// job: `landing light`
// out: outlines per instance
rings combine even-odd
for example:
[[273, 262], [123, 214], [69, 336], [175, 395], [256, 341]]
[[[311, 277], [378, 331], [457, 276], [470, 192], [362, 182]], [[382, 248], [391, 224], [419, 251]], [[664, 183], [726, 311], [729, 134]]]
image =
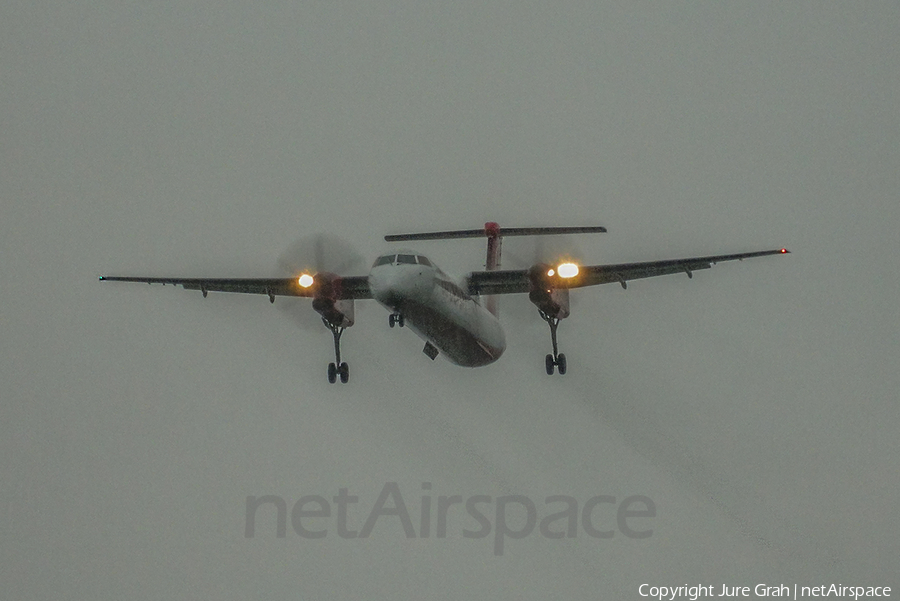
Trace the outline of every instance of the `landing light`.
[[307, 288], [312, 285], [314, 281], [313, 277], [308, 274], [302, 274], [298, 280], [298, 284], [302, 287]]
[[563, 278], [571, 278], [577, 276], [579, 272], [579, 269], [577, 265], [573, 263], [564, 263], [559, 265], [557, 269], [559, 276]]
[[555, 271], [552, 269], [550, 269], [547, 273], [547, 275], [551, 277], [555, 275]]

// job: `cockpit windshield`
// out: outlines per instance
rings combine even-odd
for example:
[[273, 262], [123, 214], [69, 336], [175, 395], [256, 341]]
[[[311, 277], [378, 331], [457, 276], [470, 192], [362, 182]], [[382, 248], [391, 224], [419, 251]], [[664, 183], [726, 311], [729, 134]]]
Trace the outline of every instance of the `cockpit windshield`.
[[390, 264], [417, 264], [431, 267], [432, 263], [425, 257], [420, 255], [406, 254], [386, 255], [378, 257], [373, 264], [373, 268], [383, 265]]

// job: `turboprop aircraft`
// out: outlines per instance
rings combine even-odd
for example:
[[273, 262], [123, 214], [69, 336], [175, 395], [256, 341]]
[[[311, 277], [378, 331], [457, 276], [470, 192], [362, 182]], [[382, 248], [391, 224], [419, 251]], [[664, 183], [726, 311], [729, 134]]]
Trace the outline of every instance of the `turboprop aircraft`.
[[354, 324], [354, 304], [356, 300], [374, 299], [389, 311], [389, 326], [407, 326], [425, 342], [423, 352], [433, 360], [441, 353], [453, 364], [468, 367], [485, 366], [497, 360], [505, 350], [505, 336], [498, 317], [496, 294], [526, 294], [550, 329], [552, 352], [544, 357], [547, 375], [567, 373], [566, 354], [558, 352], [557, 329], [560, 321], [570, 315], [569, 294], [571, 289], [617, 282], [625, 289], [629, 280], [679, 273], [692, 277], [693, 271], [710, 268], [715, 263], [790, 252], [785, 248], [751, 252], [635, 263], [583, 266], [567, 259], [555, 263], [537, 262], [527, 269], [500, 270], [501, 238], [511, 236], [536, 236], [606, 232], [602, 226], [513, 228], [501, 228], [497, 223], [489, 222], [479, 229], [388, 235], [384, 239], [389, 242], [473, 238], [487, 238], [486, 270], [471, 272], [459, 282], [453, 280], [424, 254], [402, 250], [381, 255], [374, 262], [368, 275], [345, 275], [325, 271], [297, 273], [287, 278], [242, 279], [100, 276], [100, 281], [121, 281], [180, 285], [185, 289], [200, 290], [205, 298], [210, 291], [258, 294], [266, 295], [273, 304], [277, 296], [310, 297], [312, 307], [333, 335], [335, 360], [328, 365], [327, 375], [329, 383], [349, 381], [349, 366], [342, 360], [340, 344], [342, 333]]

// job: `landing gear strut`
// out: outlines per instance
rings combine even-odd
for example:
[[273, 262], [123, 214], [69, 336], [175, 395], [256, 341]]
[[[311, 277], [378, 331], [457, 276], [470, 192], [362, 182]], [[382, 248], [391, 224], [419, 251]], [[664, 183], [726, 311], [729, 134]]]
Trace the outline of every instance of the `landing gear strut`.
[[341, 361], [340, 340], [342, 334], [345, 328], [340, 326], [333, 325], [323, 318], [323, 322], [333, 334], [335, 355], [335, 362], [328, 365], [327, 375], [329, 383], [335, 383], [339, 375], [341, 383], [347, 383], [349, 379], [349, 367], [347, 363]]
[[549, 315], [543, 311], [539, 310], [540, 317], [550, 326], [553, 354], [547, 354], [545, 358], [545, 363], [546, 373], [551, 376], [554, 372], [554, 368], [558, 369], [560, 375], [566, 374], [567, 368], [567, 363], [565, 353], [558, 353], [557, 334], [557, 330], [560, 319]]

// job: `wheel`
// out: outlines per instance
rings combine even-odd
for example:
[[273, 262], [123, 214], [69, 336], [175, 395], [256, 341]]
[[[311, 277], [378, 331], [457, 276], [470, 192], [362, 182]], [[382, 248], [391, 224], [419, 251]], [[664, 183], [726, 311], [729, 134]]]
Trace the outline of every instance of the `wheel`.
[[404, 317], [401, 313], [397, 318], [397, 321], [400, 327], [404, 327], [405, 325]]
[[336, 367], [334, 363], [329, 363], [328, 366], [327, 375], [329, 383], [336, 383], [337, 371]]
[[349, 367], [346, 362], [342, 362], [338, 368], [338, 372], [340, 376], [341, 383], [347, 383], [349, 379]]
[[559, 354], [557, 359], [558, 373], [562, 375], [566, 374], [567, 366], [566, 358], [565, 354]]
[[551, 375], [554, 373], [554, 369], [555, 363], [552, 354], [547, 354], [545, 358], [545, 366], [547, 375]]
[[389, 327], [392, 328], [395, 326], [395, 316], [394, 314], [390, 314], [389, 317]]

